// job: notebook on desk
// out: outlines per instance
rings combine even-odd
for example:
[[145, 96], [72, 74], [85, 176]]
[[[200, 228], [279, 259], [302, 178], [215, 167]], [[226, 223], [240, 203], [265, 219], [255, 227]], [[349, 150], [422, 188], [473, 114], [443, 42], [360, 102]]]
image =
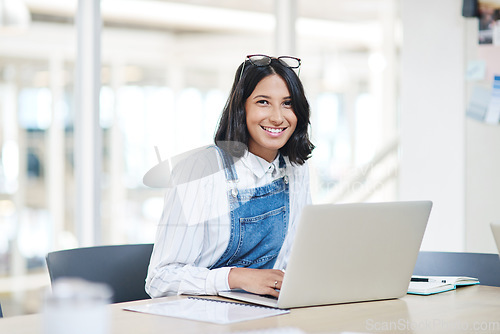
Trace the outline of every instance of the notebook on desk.
[[430, 200], [409, 202], [367, 203], [311, 205], [304, 208], [291, 251], [279, 298], [257, 295], [241, 291], [229, 291], [219, 292], [220, 296], [278, 308], [289, 308], [399, 298], [406, 295], [432, 206]]

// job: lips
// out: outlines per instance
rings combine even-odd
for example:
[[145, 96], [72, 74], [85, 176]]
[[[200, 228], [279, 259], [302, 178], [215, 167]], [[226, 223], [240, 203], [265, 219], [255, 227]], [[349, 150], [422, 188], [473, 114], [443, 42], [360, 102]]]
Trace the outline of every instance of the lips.
[[285, 128], [277, 128], [261, 126], [262, 129], [268, 132], [273, 134], [277, 134], [281, 133], [287, 129]]

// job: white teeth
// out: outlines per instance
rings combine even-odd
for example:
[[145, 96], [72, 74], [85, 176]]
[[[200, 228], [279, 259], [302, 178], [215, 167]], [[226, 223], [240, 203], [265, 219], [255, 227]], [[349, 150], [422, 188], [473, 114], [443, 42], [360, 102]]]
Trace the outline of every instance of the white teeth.
[[262, 127], [267, 131], [268, 131], [272, 133], [279, 133], [285, 130], [285, 128], [272, 128]]

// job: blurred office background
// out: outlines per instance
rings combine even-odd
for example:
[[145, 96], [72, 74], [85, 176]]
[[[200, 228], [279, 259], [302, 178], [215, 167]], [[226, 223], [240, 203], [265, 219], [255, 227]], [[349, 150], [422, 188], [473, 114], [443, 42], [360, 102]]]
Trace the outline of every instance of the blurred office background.
[[[0, 0], [0, 299], [6, 316], [39, 311], [41, 292], [50, 284], [44, 263], [48, 251], [97, 244], [152, 243], [163, 202], [163, 190], [146, 187], [142, 182], [143, 175], [157, 163], [156, 146], [163, 160], [210, 143], [237, 67], [247, 54], [293, 55], [302, 59], [300, 75], [312, 108], [312, 138], [317, 148], [310, 162], [313, 201], [317, 203], [433, 199], [434, 208], [423, 248], [434, 250], [496, 252], [486, 224], [500, 217], [492, 198], [498, 198], [499, 178], [494, 171], [500, 163], [491, 157], [500, 144], [498, 126], [466, 119], [466, 107], [472, 84], [464, 76], [467, 61], [482, 55], [477, 45], [477, 20], [461, 17], [461, 1], [361, 0], [265, 0], [245, 1], [223, 0], [101, 0], [100, 17], [94, 18], [103, 24], [98, 37], [78, 24], [78, 0]], [[100, 54], [99, 127], [87, 132], [77, 131], [84, 110], [77, 72], [87, 54], [78, 49], [78, 41], [91, 38]], [[97, 137], [97, 178], [90, 169], [78, 170], [76, 163], [88, 158], [75, 144], [93, 142]], [[82, 179], [98, 180], [96, 203], [82, 204]], [[485, 76], [478, 81], [488, 87], [491, 78]], [[85, 211], [97, 209], [97, 220]]]

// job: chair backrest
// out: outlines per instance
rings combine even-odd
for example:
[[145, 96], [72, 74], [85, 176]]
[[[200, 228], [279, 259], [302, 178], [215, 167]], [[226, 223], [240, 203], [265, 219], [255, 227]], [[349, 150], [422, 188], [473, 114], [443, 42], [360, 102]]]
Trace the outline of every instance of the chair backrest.
[[57, 251], [49, 253], [46, 258], [50, 278], [52, 283], [57, 279], [63, 277], [78, 277], [93, 282], [107, 283], [113, 290], [113, 303], [151, 298], [145, 291], [145, 280], [153, 247], [153, 244], [131, 244], [129, 245], [116, 245], [81, 248]]
[[480, 253], [441, 252], [420, 251], [414, 270], [414, 275], [445, 276], [466, 276], [478, 278], [481, 285], [500, 286], [500, 259], [498, 254]]

